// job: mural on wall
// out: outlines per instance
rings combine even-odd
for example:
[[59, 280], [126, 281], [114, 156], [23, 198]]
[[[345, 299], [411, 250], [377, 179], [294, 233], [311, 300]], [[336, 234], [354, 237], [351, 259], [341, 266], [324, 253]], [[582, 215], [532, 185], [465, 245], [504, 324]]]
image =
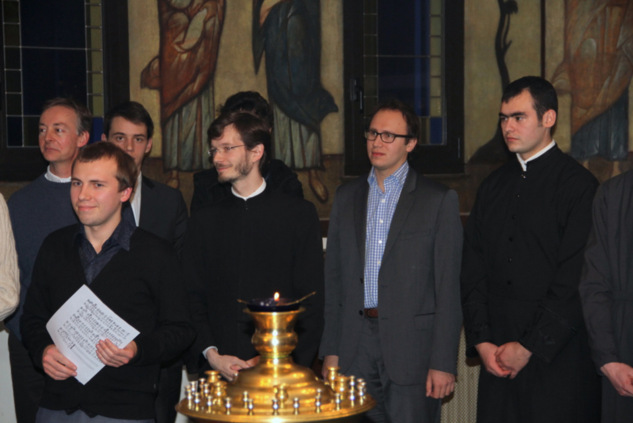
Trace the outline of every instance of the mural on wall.
[[274, 157], [281, 160], [293, 169], [308, 170], [309, 184], [317, 199], [323, 203], [327, 201], [329, 194], [319, 175], [322, 165], [320, 123], [327, 114], [339, 111], [332, 96], [322, 85], [320, 58], [321, 47], [320, 0], [253, 0], [253, 34], [252, 38], [255, 69], [258, 73], [262, 57], [265, 52], [267, 92], [274, 114], [273, 149]]
[[593, 1], [565, 0], [565, 53], [564, 60], [557, 69], [552, 81], [559, 92], [565, 92], [571, 94], [571, 132], [572, 136], [571, 155], [581, 161], [596, 157], [601, 157], [611, 162], [610, 175], [619, 170], [614, 168], [614, 162], [628, 159], [628, 129], [629, 123], [628, 100], [629, 95], [628, 90], [633, 74], [633, 6], [629, 1], [615, 0], [599, 0]]
[[[497, 0], [500, 14], [494, 41], [495, 57], [500, 77], [501, 87], [502, 91], [511, 81], [505, 59], [506, 54], [512, 43], [508, 38], [508, 34], [510, 29], [511, 15], [518, 13], [518, 3], [514, 0]], [[496, 125], [495, 134], [490, 140], [476, 151], [470, 159], [470, 163], [489, 162], [493, 163], [500, 162], [505, 162], [509, 156], [509, 152], [505, 146], [499, 125]]]
[[159, 90], [162, 137], [162, 154], [164, 169], [171, 171], [167, 183], [175, 188], [179, 186], [179, 171], [195, 171], [210, 167], [207, 152], [206, 131], [214, 117], [214, 97], [213, 80], [218, 54], [218, 49], [224, 16], [225, 0], [158, 0], [160, 46], [158, 55], [151, 60], [141, 72], [141, 87]]
[[[571, 144], [570, 154], [589, 167], [588, 159], [601, 158], [609, 164], [608, 177], [622, 170], [615, 167], [618, 161], [626, 168], [628, 164], [629, 142], [629, 88], [633, 75], [633, 3], [619, 0], [564, 0], [564, 58], [550, 79], [559, 94], [568, 94], [571, 99], [570, 122]], [[518, 2], [514, 0], [497, 0], [500, 14], [495, 40], [495, 54], [502, 87], [506, 86], [511, 80], [522, 75], [510, 77], [505, 61], [505, 56], [512, 43], [508, 38], [511, 15], [519, 12]], [[507, 160], [508, 154], [497, 125], [494, 137], [475, 152], [469, 163], [497, 163]]]

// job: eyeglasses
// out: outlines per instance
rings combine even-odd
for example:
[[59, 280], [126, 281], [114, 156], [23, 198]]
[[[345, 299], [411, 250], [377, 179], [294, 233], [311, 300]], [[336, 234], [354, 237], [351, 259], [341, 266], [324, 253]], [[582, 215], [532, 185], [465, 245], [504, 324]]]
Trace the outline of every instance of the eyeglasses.
[[214, 157], [218, 152], [223, 152], [224, 154], [228, 154], [234, 149], [241, 147], [245, 147], [244, 143], [243, 145], [229, 146], [222, 146], [219, 148], [211, 148], [208, 150], [208, 154], [210, 157]]
[[414, 138], [413, 136], [409, 135], [394, 134], [389, 132], [385, 131], [381, 133], [374, 130], [369, 130], [365, 132], [365, 136], [366, 140], [372, 142], [376, 140], [379, 135], [381, 139], [384, 143], [393, 143], [397, 137], [408, 138]]

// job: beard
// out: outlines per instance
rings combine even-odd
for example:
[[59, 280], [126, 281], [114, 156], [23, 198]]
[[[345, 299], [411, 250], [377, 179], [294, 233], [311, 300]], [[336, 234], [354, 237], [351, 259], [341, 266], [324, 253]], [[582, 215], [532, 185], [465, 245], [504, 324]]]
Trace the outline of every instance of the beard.
[[222, 183], [227, 183], [227, 182], [232, 184], [243, 177], [248, 175], [252, 170], [255, 163], [250, 163], [243, 161], [233, 166], [234, 171], [223, 175], [221, 174], [218, 175], [218, 181]]

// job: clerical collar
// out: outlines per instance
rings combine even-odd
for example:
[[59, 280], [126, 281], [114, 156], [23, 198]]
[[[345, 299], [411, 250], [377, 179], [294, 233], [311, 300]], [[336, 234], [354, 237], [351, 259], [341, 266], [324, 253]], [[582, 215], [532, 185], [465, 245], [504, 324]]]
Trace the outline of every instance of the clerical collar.
[[247, 196], [243, 196], [237, 193], [233, 187], [231, 187], [231, 190], [234, 196], [244, 200], [247, 200], [256, 196], [262, 193], [263, 193], [266, 188], [266, 182], [264, 178], [262, 178], [262, 183], [259, 188], [249, 195]]
[[550, 150], [556, 146], [556, 144], [554, 140], [552, 140], [547, 146], [533, 156], [526, 160], [522, 159], [519, 153], [516, 154], [518, 160], [524, 172], [527, 170], [527, 163], [536, 159], [540, 157]]
[[48, 181], [58, 183], [67, 183], [71, 182], [71, 177], [63, 178], [60, 177], [52, 173], [50, 169], [50, 165], [47, 165], [47, 170], [44, 176]]

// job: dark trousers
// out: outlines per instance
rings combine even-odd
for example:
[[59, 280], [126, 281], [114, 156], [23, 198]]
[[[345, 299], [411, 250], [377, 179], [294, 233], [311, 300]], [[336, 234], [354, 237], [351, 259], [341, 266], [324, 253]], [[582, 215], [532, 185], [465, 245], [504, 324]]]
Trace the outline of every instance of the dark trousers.
[[14, 334], [9, 332], [8, 342], [15, 411], [17, 423], [34, 423], [35, 421], [39, 403], [44, 389], [44, 375], [43, 371], [35, 367], [26, 349], [22, 343]]
[[[390, 380], [382, 355], [379, 334], [379, 318], [365, 318], [359, 343], [357, 355], [347, 374], [356, 376], [358, 378], [364, 378], [367, 384], [367, 391], [376, 401], [376, 407], [365, 414], [363, 423], [440, 423], [441, 400], [426, 397], [426, 376], [419, 384], [411, 385], [399, 385]], [[389, 348], [399, 348], [396, 344]]]
[[158, 389], [158, 393], [155, 405], [156, 423], [174, 423], [176, 418], [175, 406], [179, 402], [180, 396], [180, 391], [182, 375], [182, 360], [178, 359], [173, 363], [161, 368]]

